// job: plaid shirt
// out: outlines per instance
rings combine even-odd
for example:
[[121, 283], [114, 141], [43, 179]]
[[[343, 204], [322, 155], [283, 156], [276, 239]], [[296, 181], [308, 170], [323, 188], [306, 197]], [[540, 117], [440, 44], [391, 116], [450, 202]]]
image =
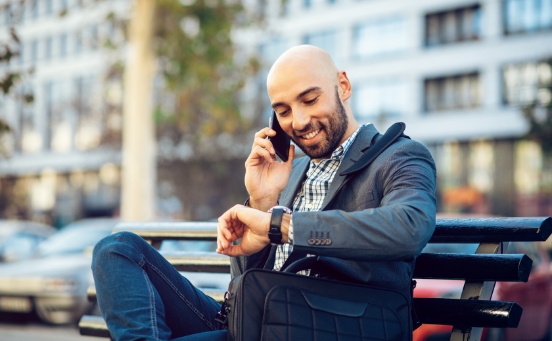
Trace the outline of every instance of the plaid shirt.
[[[365, 126], [363, 125], [358, 129], [334, 151], [329, 159], [322, 159], [317, 163], [313, 160], [310, 161], [310, 165], [307, 173], [307, 177], [304, 182], [293, 203], [293, 212], [314, 211], [319, 211], [329, 188], [343, 157], [351, 146], [359, 132]], [[293, 214], [290, 223], [289, 235], [291, 244], [284, 244], [277, 247], [274, 270], [280, 270], [292, 251], [293, 233]]]

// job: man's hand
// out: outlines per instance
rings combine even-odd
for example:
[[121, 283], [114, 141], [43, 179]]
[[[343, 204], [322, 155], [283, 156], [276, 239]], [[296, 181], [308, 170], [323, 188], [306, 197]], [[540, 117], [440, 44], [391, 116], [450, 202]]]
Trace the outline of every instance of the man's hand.
[[[218, 219], [217, 236], [217, 248], [216, 252], [230, 256], [248, 256], [261, 250], [270, 243], [268, 235], [271, 214], [252, 208], [241, 205], [236, 205], [227, 211]], [[231, 245], [231, 243], [242, 237], [240, 245]]]
[[277, 135], [275, 131], [269, 128], [265, 128], [255, 134], [255, 138], [251, 152], [245, 164], [246, 168], [245, 181], [245, 185], [250, 197], [250, 205], [262, 211], [266, 211], [277, 204], [278, 197], [287, 184], [292, 168], [292, 164], [295, 149], [293, 145], [290, 146], [289, 157], [287, 162], [277, 162], [274, 148], [270, 140], [265, 137]]

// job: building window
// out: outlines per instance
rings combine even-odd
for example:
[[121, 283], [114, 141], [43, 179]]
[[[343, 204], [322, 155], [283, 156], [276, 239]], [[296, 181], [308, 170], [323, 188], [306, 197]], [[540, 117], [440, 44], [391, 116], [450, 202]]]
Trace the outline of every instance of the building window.
[[425, 45], [429, 47], [434, 46], [460, 42], [476, 40], [481, 37], [481, 9], [479, 5], [468, 7], [458, 9], [427, 14], [425, 17]]
[[10, 4], [6, 4], [1, 7], [0, 6], [0, 10], [4, 13], [2, 13], [2, 17], [4, 18], [3, 23], [5, 26], [8, 26], [12, 24], [12, 16]]
[[29, 9], [29, 17], [33, 19], [37, 19], [38, 17], [38, 5], [37, 0], [36, 0], [29, 1], [29, 5], [28, 3]]
[[85, 47], [86, 50], [93, 50], [98, 48], [99, 47], [98, 26], [96, 25], [90, 25], [83, 31]]
[[52, 14], [53, 12], [53, 0], [46, 0], [45, 3], [45, 13], [48, 14]]
[[504, 5], [504, 33], [507, 35], [552, 29], [552, 0], [505, 0]]
[[408, 109], [408, 87], [406, 81], [402, 79], [383, 79], [364, 82], [355, 86], [355, 96], [353, 96], [353, 104], [355, 115], [360, 121], [372, 121], [378, 118], [393, 116], [400, 116], [405, 114]]
[[312, 0], [303, 0], [303, 7], [306, 8], [310, 8], [312, 5]]
[[44, 55], [44, 59], [46, 60], [50, 60], [52, 57], [52, 39], [51, 37], [47, 37], [45, 40]]
[[67, 36], [66, 34], [62, 34], [59, 39], [59, 53], [60, 57], [65, 57], [67, 54]]
[[390, 18], [374, 20], [364, 24], [358, 25], [354, 30], [354, 39], [353, 43], [354, 55], [358, 58], [364, 58], [384, 54], [393, 53], [404, 50], [408, 47], [408, 33], [406, 20], [402, 17], [393, 17]]
[[550, 63], [545, 61], [506, 65], [503, 69], [503, 83], [504, 103], [509, 105], [518, 106], [522, 106], [538, 102], [543, 106], [549, 105], [552, 99], [552, 95], [549, 88], [552, 84], [552, 67]]
[[83, 34], [81, 30], [79, 30], [74, 33], [74, 50], [75, 54], [79, 54], [82, 52], [83, 46]]
[[426, 79], [424, 84], [425, 94], [425, 111], [430, 112], [457, 109], [465, 109], [478, 107], [480, 103], [480, 94], [479, 73], [466, 74], [443, 77]]
[[338, 52], [341, 50], [338, 47], [338, 33], [335, 31], [325, 31], [306, 35], [303, 40], [305, 44], [313, 45], [321, 48], [328, 52], [336, 65], [340, 63]]
[[30, 60], [32, 63], [36, 63], [38, 60], [38, 40], [34, 39], [31, 41], [30, 50]]
[[60, 5], [60, 13], [63, 14], [67, 12], [68, 6], [68, 1], [66, 0], [61, 0]]
[[25, 51], [26, 45], [26, 44], [22, 42], [20, 42], [19, 47], [19, 53], [17, 57], [16, 55], [16, 60], [19, 64], [23, 64], [25, 60], [25, 56], [26, 50]]

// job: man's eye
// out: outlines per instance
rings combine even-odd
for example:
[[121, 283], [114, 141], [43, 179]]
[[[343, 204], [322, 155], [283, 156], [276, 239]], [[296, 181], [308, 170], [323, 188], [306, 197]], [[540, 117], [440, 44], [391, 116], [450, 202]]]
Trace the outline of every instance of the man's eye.
[[281, 117], [286, 116], [289, 112], [289, 110], [287, 110], [283, 111], [276, 114]]
[[308, 105], [311, 105], [315, 103], [318, 99], [318, 97], [315, 97], [314, 99], [306, 101], [304, 102]]

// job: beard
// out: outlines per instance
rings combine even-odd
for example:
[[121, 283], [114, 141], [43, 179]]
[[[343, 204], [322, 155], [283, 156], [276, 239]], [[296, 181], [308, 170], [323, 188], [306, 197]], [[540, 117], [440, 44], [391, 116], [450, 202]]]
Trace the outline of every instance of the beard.
[[[319, 121], [315, 122], [312, 122], [301, 131], [293, 131], [293, 135], [290, 136], [293, 141], [306, 155], [313, 159], [329, 158], [331, 155], [339, 145], [348, 127], [348, 120], [346, 111], [340, 100], [337, 88], [336, 90], [336, 95], [334, 113], [325, 123]], [[303, 132], [314, 131], [320, 129], [320, 134], [323, 130], [326, 133], [327, 139], [314, 146], [306, 146], [302, 145], [299, 135]]]

